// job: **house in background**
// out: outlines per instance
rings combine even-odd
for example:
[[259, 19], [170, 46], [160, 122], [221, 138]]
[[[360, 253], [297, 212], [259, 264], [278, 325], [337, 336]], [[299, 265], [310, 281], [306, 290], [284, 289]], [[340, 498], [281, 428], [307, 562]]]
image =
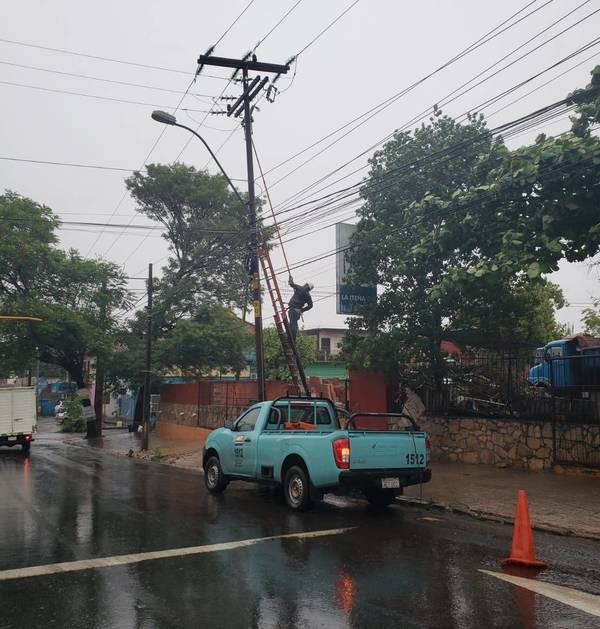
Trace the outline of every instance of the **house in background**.
[[349, 377], [345, 362], [340, 357], [341, 350], [340, 346], [347, 332], [347, 328], [312, 328], [302, 330], [303, 334], [310, 339], [312, 339], [317, 352], [317, 361], [304, 369], [307, 376], [318, 376], [324, 378], [337, 378], [341, 380], [345, 380]]
[[336, 360], [340, 353], [340, 346], [347, 332], [347, 328], [310, 328], [302, 331], [305, 336], [313, 339], [317, 353], [317, 360], [321, 361]]

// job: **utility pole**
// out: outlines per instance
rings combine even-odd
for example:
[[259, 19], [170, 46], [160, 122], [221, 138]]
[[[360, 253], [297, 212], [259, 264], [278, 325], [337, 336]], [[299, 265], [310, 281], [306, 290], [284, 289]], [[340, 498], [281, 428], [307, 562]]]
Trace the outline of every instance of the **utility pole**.
[[259, 224], [257, 219], [254, 180], [252, 138], [252, 117], [251, 102], [261, 91], [269, 80], [267, 76], [261, 79], [259, 74], [249, 83], [248, 71], [257, 71], [279, 75], [288, 73], [289, 66], [276, 64], [258, 62], [254, 54], [251, 59], [235, 59], [205, 55], [201, 55], [198, 60], [200, 70], [204, 65], [230, 68], [234, 69], [234, 77], [241, 69], [243, 80], [243, 92], [233, 105], [228, 106], [228, 116], [239, 117], [243, 111], [244, 117], [243, 123], [245, 135], [248, 187], [248, 213], [251, 232], [250, 239], [250, 263], [248, 271], [251, 277], [252, 291], [252, 298], [255, 322], [255, 342], [257, 385], [257, 397], [259, 401], [265, 400], [266, 394], [262, 317], [259, 250], [260, 242]]
[[150, 416], [151, 376], [152, 346], [153, 314], [153, 265], [149, 263], [147, 292], [148, 296], [147, 307], [147, 320], [146, 343], [144, 381], [143, 416], [142, 450], [148, 450], [149, 442]]
[[[94, 410], [96, 419], [94, 433], [94, 437], [101, 437], [103, 428], [104, 394], [104, 384], [105, 374], [103, 357], [97, 353], [96, 360], [95, 385], [94, 402]], [[100, 325], [105, 328], [107, 316], [107, 282], [105, 278], [102, 282], [101, 295], [102, 300], [100, 306]]]

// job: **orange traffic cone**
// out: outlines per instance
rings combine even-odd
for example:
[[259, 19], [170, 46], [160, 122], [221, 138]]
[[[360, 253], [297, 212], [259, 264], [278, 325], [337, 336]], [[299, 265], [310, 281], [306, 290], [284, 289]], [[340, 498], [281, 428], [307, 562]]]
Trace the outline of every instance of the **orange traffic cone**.
[[542, 561], [536, 560], [535, 555], [531, 525], [528, 510], [527, 500], [524, 490], [519, 490], [514, 524], [511, 553], [510, 557], [502, 560], [500, 564], [505, 565], [514, 564], [542, 568], [546, 567], [547, 563]]

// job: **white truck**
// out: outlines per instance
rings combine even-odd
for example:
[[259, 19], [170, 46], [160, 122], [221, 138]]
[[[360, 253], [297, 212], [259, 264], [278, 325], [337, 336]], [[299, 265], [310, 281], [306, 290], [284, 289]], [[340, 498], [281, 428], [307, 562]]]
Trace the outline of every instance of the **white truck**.
[[0, 388], [0, 446], [9, 446], [20, 445], [24, 455], [28, 454], [37, 429], [36, 394], [35, 387], [23, 387]]

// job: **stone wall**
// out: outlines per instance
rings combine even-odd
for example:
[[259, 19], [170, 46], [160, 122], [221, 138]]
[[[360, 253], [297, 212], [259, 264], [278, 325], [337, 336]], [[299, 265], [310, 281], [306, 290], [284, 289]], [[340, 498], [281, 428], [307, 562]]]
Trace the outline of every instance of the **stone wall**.
[[228, 406], [184, 404], [169, 402], [161, 402], [160, 412], [158, 418], [158, 423], [168, 423], [177, 425], [212, 429], [222, 427], [225, 419], [233, 419], [239, 416], [246, 406], [234, 407], [236, 406]]
[[420, 426], [430, 435], [433, 461], [496, 465], [500, 467], [515, 467], [539, 471], [551, 469], [553, 462], [553, 439], [551, 422], [526, 422], [510, 420], [498, 420], [481, 418], [433, 417], [426, 416], [419, 420]]

